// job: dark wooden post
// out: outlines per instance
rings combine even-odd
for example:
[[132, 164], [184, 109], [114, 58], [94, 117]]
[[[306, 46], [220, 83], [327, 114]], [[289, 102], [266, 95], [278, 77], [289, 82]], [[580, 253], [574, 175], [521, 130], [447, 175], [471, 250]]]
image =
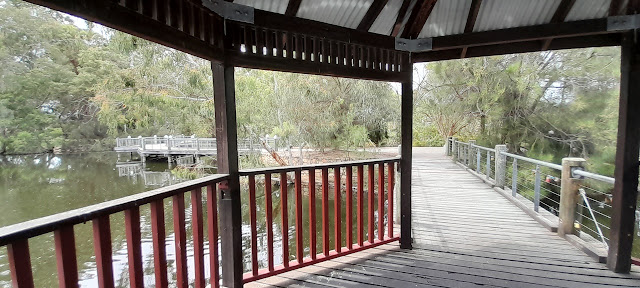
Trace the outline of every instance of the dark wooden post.
[[619, 273], [629, 273], [631, 265], [631, 256], [634, 228], [638, 181], [638, 162], [640, 145], [640, 116], [637, 112], [640, 108], [640, 53], [637, 42], [638, 31], [631, 31], [623, 34], [621, 50], [621, 68], [619, 113], [615, 167], [615, 182], [613, 196], [609, 251], [606, 265], [612, 270]]
[[242, 287], [242, 276], [243, 268], [242, 264], [241, 229], [241, 212], [237, 140], [237, 131], [235, 97], [234, 67], [225, 63], [212, 62], [214, 89], [215, 117], [218, 173], [229, 174], [229, 180], [225, 183], [220, 183], [219, 187], [220, 197], [220, 231], [222, 258], [222, 273], [223, 285], [229, 287]]
[[404, 249], [412, 249], [411, 210], [411, 180], [412, 158], [412, 132], [413, 110], [413, 87], [412, 72], [413, 74], [412, 64], [404, 65], [407, 70], [407, 79], [402, 83], [401, 96], [401, 160], [400, 164], [401, 172], [400, 186], [401, 200], [401, 228], [400, 247]]

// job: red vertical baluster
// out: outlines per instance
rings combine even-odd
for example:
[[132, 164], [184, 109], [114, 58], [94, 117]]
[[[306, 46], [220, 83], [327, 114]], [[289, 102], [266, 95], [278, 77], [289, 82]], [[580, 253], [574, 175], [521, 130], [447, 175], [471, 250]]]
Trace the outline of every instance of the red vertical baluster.
[[323, 249], [323, 254], [327, 257], [329, 254], [329, 230], [328, 223], [329, 219], [328, 210], [328, 168], [323, 167], [322, 170], [322, 227]]
[[13, 287], [28, 288], [32, 288], [34, 287], [32, 270], [31, 265], [29, 247], [27, 239], [22, 239], [13, 242], [7, 245], [7, 254], [9, 262], [12, 284]]
[[316, 259], [316, 217], [315, 184], [315, 169], [311, 168], [308, 173], [309, 173], [309, 225], [310, 247], [310, 255], [311, 259]]
[[352, 187], [352, 166], [347, 166], [346, 169], [346, 227], [346, 241], [347, 247], [350, 251], [352, 248], [353, 239], [352, 236], [352, 221], [353, 223], [352, 214]]
[[217, 195], [216, 194], [217, 190], [214, 184], [207, 186], [207, 209], [208, 219], [208, 234], [210, 257], [210, 282], [212, 287], [219, 287], [219, 274], [218, 241]]
[[152, 236], [154, 256], [154, 263], [155, 285], [157, 287], [168, 287], [165, 240], [165, 229], [164, 212], [163, 199], [150, 202], [151, 222]]
[[203, 226], [202, 195], [202, 188], [200, 187], [195, 189], [191, 193], [192, 222], [194, 252], [195, 286], [197, 288], [205, 288], [204, 262], [204, 243]]
[[140, 214], [138, 206], [125, 211], [125, 225], [127, 244], [130, 287], [144, 287], [143, 280], [143, 273], [142, 258], [141, 243], [140, 220]]
[[257, 243], [256, 210], [256, 199], [255, 176], [253, 175], [248, 175], [249, 193], [250, 216], [251, 234], [251, 250], [252, 272], [253, 276], [258, 275]]
[[394, 201], [393, 203], [394, 198], [393, 194], [394, 186], [394, 162], [389, 162], [388, 165], [388, 220], [387, 218], [388, 226], [388, 237], [391, 238], [393, 237], [393, 226], [394, 220], [393, 215]]
[[378, 166], [378, 240], [384, 240], [384, 218], [385, 214], [384, 209], [385, 196], [385, 192], [384, 181], [385, 183], [384, 174], [384, 163], [379, 163]]
[[358, 165], [357, 168], [357, 237], [358, 245], [362, 247], [364, 240], [364, 234], [363, 227], [364, 218], [363, 209], [364, 205], [363, 200], [363, 189], [364, 185], [363, 178], [364, 170], [363, 165]]
[[112, 252], [111, 237], [109, 216], [107, 215], [96, 218], [92, 221], [93, 227], [94, 250], [96, 258], [96, 265], [98, 277], [98, 284], [100, 288], [110, 287], [110, 288], [114, 287], [112, 260]]
[[375, 211], [374, 201], [375, 197], [374, 192], [375, 185], [374, 170], [374, 164], [369, 164], [368, 167], [368, 240], [370, 244], [374, 242], [374, 230], [375, 225], [374, 218], [374, 209]]
[[173, 207], [173, 216], [175, 239], [176, 270], [176, 282], [177, 287], [186, 288], [188, 287], [187, 260], [185, 221], [185, 209], [184, 194], [181, 193], [172, 197]]
[[303, 253], [304, 249], [302, 221], [302, 195], [301, 170], [295, 170], [295, 189], [296, 199], [295, 216], [296, 238], [296, 254], [298, 263], [303, 263]]
[[341, 183], [340, 167], [335, 167], [334, 170], [334, 215], [335, 221], [334, 225], [335, 247], [335, 251], [340, 254], [341, 251], [342, 244], [341, 237], [341, 198]]
[[266, 172], [265, 177], [265, 194], [266, 216], [266, 222], [268, 254], [268, 267], [269, 271], [274, 271], [274, 258], [273, 245], [274, 237], [273, 233], [272, 206], [272, 197], [271, 174]]
[[287, 172], [280, 172], [280, 189], [281, 207], [282, 229], [282, 243], [283, 263], [284, 267], [289, 267], [289, 249], [288, 242], [289, 238], [288, 231], [288, 219], [287, 196]]
[[56, 256], [59, 286], [67, 288], [72, 287], [78, 287], [78, 276], [76, 252], [74, 232], [73, 226], [64, 226], [54, 231], [54, 237]]

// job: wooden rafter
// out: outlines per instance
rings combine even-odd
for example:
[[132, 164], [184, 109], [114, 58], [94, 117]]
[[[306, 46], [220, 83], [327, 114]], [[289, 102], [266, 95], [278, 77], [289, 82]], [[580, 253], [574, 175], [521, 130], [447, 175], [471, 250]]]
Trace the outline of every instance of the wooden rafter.
[[388, 0], [375, 0], [371, 5], [363, 18], [359, 24], [356, 30], [364, 31], [368, 31], [371, 27], [382, 11], [386, 4], [387, 4]]
[[416, 3], [412, 11], [401, 35], [402, 38], [406, 38], [413, 39], [417, 38], [424, 26], [435, 5], [438, 0], [426, 0], [421, 2]]
[[483, 0], [472, 0], [471, 6], [468, 14], [466, 23], [464, 33], [469, 33], [473, 32], [473, 28], [474, 28], [479, 11], [482, 1]]
[[286, 16], [295, 16], [297, 13], [299, 9], [301, 2], [301, 0], [290, 0], [289, 2], [286, 10], [285, 13]]
[[[550, 23], [557, 23], [564, 22], [569, 12], [572, 8], [576, 1], [574, 0], [562, 0], [552, 18]], [[542, 47], [543, 51], [548, 49], [550, 45], [553, 38], [549, 38], [544, 41]]]
[[609, 8], [609, 12], [608, 15], [611, 16], [616, 16], [622, 14], [622, 9], [623, 7], [622, 2], [625, 0], [611, 0]]
[[626, 11], [625, 15], [626, 14], [628, 15], [631, 14], [636, 14], [640, 13], [640, 1], [638, 0], [629, 0], [627, 4]]
[[390, 36], [395, 37], [398, 35], [401, 30], [403, 21], [409, 6], [410, 2], [410, 0], [404, 0], [399, 10], [393, 27]]
[[[467, 18], [465, 26], [464, 33], [469, 33], [473, 32], [473, 31], [482, 1], [483, 0], [472, 0], [472, 1]], [[462, 51], [460, 58], [465, 58], [467, 50], [466, 46]]]

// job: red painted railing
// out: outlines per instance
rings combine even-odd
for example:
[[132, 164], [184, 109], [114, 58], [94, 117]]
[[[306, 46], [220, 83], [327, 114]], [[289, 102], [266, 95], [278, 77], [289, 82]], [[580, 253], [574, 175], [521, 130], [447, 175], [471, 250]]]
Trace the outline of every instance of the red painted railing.
[[[400, 240], [393, 230], [394, 173], [400, 158], [383, 159], [318, 165], [259, 169], [240, 171], [241, 178], [247, 178], [250, 226], [251, 260], [250, 271], [244, 274], [244, 283], [249, 282], [387, 243]], [[277, 266], [274, 262], [274, 214], [280, 215], [281, 239], [282, 260]], [[293, 205], [295, 253], [289, 253], [289, 205]], [[321, 253], [317, 253], [316, 248], [318, 241], [317, 236], [316, 213], [317, 197], [321, 199]], [[258, 247], [258, 220], [265, 225], [267, 247]], [[308, 201], [308, 214], [306, 226], [303, 220], [303, 204]], [[257, 203], [257, 190], [264, 190], [264, 203]], [[330, 206], [330, 186], [333, 186], [333, 215], [329, 214]], [[279, 196], [272, 186], [274, 176], [280, 184]], [[316, 195], [316, 177], [318, 173], [320, 177], [320, 195]], [[273, 197], [279, 197], [279, 211], [274, 211]], [[355, 193], [356, 219], [355, 224], [353, 220], [353, 193]], [[264, 220], [257, 217], [257, 210], [264, 206]], [[262, 180], [263, 189], [256, 189], [257, 179]], [[367, 228], [365, 232], [364, 214], [367, 210]], [[266, 261], [260, 261], [259, 256], [266, 254]], [[288, 198], [289, 192], [294, 195], [293, 203]], [[367, 182], [364, 181], [365, 167], [367, 167]], [[355, 169], [356, 182], [354, 188], [353, 169]], [[329, 225], [333, 225], [333, 239], [329, 238], [332, 230]], [[293, 182], [293, 190], [289, 191], [289, 182]], [[329, 181], [329, 173], [333, 174], [333, 182]], [[354, 223], [357, 238], [353, 239]], [[309, 239], [307, 246], [304, 242], [305, 236]], [[332, 240], [334, 244], [333, 250], [329, 247]], [[345, 211], [344, 228], [342, 215]], [[303, 175], [309, 180], [303, 182]], [[302, 192], [307, 192], [305, 200]], [[304, 190], [302, 184], [307, 184]], [[385, 227], [385, 217], [388, 223]], [[377, 210], [375, 202], [377, 197]], [[377, 224], [375, 217], [377, 211]], [[365, 207], [365, 196], [367, 200]]]
[[140, 206], [150, 204], [155, 277], [155, 287], [168, 287], [167, 264], [165, 246], [165, 223], [163, 201], [168, 198], [172, 199], [173, 226], [175, 235], [176, 273], [176, 287], [189, 287], [187, 268], [187, 234], [185, 230], [185, 193], [190, 192], [192, 207], [192, 239], [194, 250], [195, 287], [205, 287], [204, 239], [203, 230], [203, 189], [207, 199], [207, 218], [210, 258], [210, 282], [212, 287], [219, 287], [217, 196], [218, 183], [228, 180], [228, 175], [214, 175], [98, 204], [0, 228], [0, 246], [7, 246], [12, 281], [14, 287], [34, 287], [33, 275], [28, 242], [30, 238], [47, 233], [53, 232], [59, 283], [59, 287], [78, 287], [78, 268], [74, 230], [75, 225], [90, 221], [93, 225], [93, 231], [95, 258], [99, 287], [114, 287], [110, 216], [124, 211], [130, 287], [143, 287], [143, 264], [141, 244]]

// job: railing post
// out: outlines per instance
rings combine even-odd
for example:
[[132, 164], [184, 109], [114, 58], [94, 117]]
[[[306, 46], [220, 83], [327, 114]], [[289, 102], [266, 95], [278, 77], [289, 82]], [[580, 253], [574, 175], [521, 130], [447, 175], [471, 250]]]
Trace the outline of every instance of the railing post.
[[474, 152], [473, 154], [474, 149], [478, 149], [473, 147], [476, 143], [476, 140], [469, 140], [469, 142], [467, 152], [467, 167], [470, 168], [472, 167], [472, 163], [474, 163], [473, 158], [474, 160]]
[[[495, 182], [495, 186], [500, 188], [504, 188], [505, 184], [506, 166], [507, 161], [506, 160], [506, 156], [504, 153], [508, 151], [506, 145], [495, 145], [495, 174], [494, 178]], [[487, 168], [491, 167], [487, 165]], [[489, 163], [489, 160], [486, 162]]]
[[450, 137], [447, 137], [446, 141], [446, 145], [445, 149], [446, 153], [446, 156], [451, 156], [451, 145], [452, 137], [448, 136]]
[[241, 204], [239, 178], [237, 130], [234, 71], [234, 67], [226, 63], [218, 63], [212, 62], [214, 85], [214, 94], [218, 173], [224, 173], [229, 174], [229, 180], [219, 184], [220, 194], [220, 204], [219, 208], [222, 263], [222, 285], [228, 287], [242, 287], [243, 272]]
[[518, 168], [517, 159], [513, 159], [512, 168], [512, 178], [511, 185], [512, 197], [516, 197], [517, 193], [517, 189], [518, 185], [517, 184]]
[[486, 179], [489, 179], [491, 175], [491, 153], [492, 152], [488, 151], [486, 153], [486, 164], [485, 173]]
[[459, 152], [458, 144], [457, 142], [457, 138], [455, 137], [453, 137], [451, 138], [452, 144], [451, 152], [453, 157], [454, 162], [457, 161], [458, 156]]
[[576, 169], [584, 169], [586, 162], [583, 158], [564, 158], [562, 161], [561, 186], [559, 212], [559, 216], [558, 235], [563, 237], [568, 234], [576, 234], [575, 224], [576, 210], [580, 195], [578, 190], [582, 181], [579, 176], [574, 177], [572, 171]]
[[534, 188], [534, 211], [537, 212], [539, 211], [540, 195], [540, 191], [541, 185], [540, 180], [541, 182], [540, 175], [540, 165], [536, 165], [535, 173]]

